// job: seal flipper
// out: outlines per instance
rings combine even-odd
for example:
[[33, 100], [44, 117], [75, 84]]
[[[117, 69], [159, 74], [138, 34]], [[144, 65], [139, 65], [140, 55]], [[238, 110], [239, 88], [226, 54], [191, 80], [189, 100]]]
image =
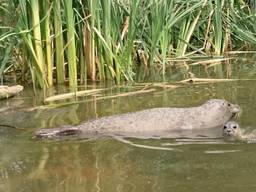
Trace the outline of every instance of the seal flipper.
[[65, 136], [70, 136], [77, 135], [81, 133], [81, 130], [77, 129], [64, 129], [62, 130], [57, 133], [56, 132], [56, 136], [60, 137]]
[[33, 138], [44, 139], [49, 138], [57, 138], [65, 136], [76, 136], [81, 134], [82, 132], [81, 130], [76, 127], [68, 127], [69, 126], [65, 127], [50, 129], [42, 129], [36, 132]]

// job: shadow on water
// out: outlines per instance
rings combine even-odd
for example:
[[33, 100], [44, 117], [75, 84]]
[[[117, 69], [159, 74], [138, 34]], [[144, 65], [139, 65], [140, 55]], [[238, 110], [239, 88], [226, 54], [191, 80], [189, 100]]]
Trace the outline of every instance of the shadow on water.
[[[256, 99], [256, 90], [255, 81], [256, 77], [255, 54], [247, 58], [239, 58], [224, 62], [220, 65], [206, 66], [200, 65], [187, 68], [178, 63], [174, 66], [170, 66], [167, 70], [166, 81], [183, 80], [193, 74], [197, 77], [210, 78], [226, 78], [253, 79], [219, 83], [185, 84], [176, 89], [157, 87], [155, 91], [144, 94], [122, 97], [97, 100], [101, 95], [91, 96], [80, 98], [79, 102], [89, 98], [89, 102], [80, 102], [65, 106], [55, 108], [33, 109], [42, 104], [42, 92], [35, 98], [31, 90], [27, 88], [20, 96], [9, 100], [0, 102], [1, 108], [0, 124], [11, 125], [19, 129], [7, 127], [0, 127], [0, 191], [112, 191], [178, 191], [246, 191], [250, 192], [255, 190], [256, 161], [255, 144], [249, 144], [243, 141], [229, 140], [222, 138], [206, 138], [196, 139], [184, 138], [162, 139], [139, 139], [131, 138], [123, 140], [119, 140], [112, 138], [101, 138], [94, 140], [74, 139], [44, 141], [31, 139], [33, 132], [40, 128], [55, 127], [65, 125], [74, 125], [93, 118], [156, 107], [174, 107], [195, 106], [201, 104], [211, 98], [224, 98], [233, 103], [239, 104], [243, 111], [238, 119], [239, 123], [245, 134], [251, 134], [256, 128], [255, 117]], [[140, 82], [154, 82], [161, 81], [161, 68], [159, 72], [155, 69], [154, 77], [148, 70], [136, 78]], [[135, 85], [118, 86], [103, 92], [107, 95], [132, 91]], [[112, 85], [94, 85], [98, 88], [114, 87]], [[55, 94], [57, 90], [52, 90]]]

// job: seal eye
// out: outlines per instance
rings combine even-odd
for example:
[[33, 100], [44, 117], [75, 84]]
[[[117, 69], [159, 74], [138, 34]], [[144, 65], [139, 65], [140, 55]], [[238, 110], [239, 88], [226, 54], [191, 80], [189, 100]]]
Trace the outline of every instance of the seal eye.
[[238, 127], [235, 125], [232, 127], [235, 129]]
[[231, 105], [229, 102], [228, 104], [229, 108]]
[[224, 129], [228, 128], [226, 127], [228, 126], [224, 125]]

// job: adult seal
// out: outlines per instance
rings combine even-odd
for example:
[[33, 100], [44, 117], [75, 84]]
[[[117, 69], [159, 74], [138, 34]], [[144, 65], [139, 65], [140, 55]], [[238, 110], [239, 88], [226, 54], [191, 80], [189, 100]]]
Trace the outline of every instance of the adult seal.
[[35, 133], [35, 138], [49, 138], [60, 137], [68, 135], [77, 135], [88, 138], [102, 136], [117, 136], [141, 138], [150, 138], [154, 137], [167, 138], [172, 138], [177, 136], [181, 136], [183, 132], [190, 132], [195, 130], [200, 133], [201, 130], [217, 129], [221, 130], [225, 123], [229, 121], [239, 113], [240, 109], [238, 105], [232, 104], [222, 99], [212, 99], [199, 106], [186, 108], [155, 108], [134, 112], [100, 118], [89, 121], [76, 126], [64, 127], [49, 129], [41, 129]]

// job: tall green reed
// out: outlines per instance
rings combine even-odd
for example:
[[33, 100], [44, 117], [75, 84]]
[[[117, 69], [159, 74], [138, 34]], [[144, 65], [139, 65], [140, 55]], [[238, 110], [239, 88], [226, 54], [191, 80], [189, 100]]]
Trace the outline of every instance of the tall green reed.
[[53, 84], [53, 70], [52, 51], [52, 46], [51, 31], [50, 29], [51, 25], [50, 14], [51, 16], [52, 7], [49, 1], [43, 1], [41, 2], [42, 10], [42, 15], [44, 15], [45, 19], [43, 20], [42, 31], [43, 42], [45, 51], [45, 57], [47, 72], [47, 81], [49, 86], [52, 86]]
[[[8, 4], [19, 17], [15, 27], [0, 28], [4, 34], [0, 34], [0, 42], [4, 48], [4, 40], [17, 38], [19, 43], [9, 43], [17, 48], [26, 61], [21, 64], [29, 67], [31, 74], [27, 77], [32, 79], [35, 85], [42, 87], [56, 83], [63, 84], [68, 78], [70, 88], [75, 91], [79, 80], [81, 85], [89, 80], [95, 81], [114, 80], [117, 84], [124, 80], [132, 81], [136, 72], [138, 53], [142, 53], [145, 62], [152, 66], [161, 66], [164, 78], [166, 66], [170, 57], [186, 57], [195, 53], [214, 55], [223, 55], [226, 51], [243, 48], [255, 48], [256, 41], [255, 34], [255, 5], [242, 0], [238, 1], [232, 0], [228, 2], [223, 0], [208, 1], [204, 0], [191, 1], [163, 0], [83, 0], [72, 1], [68, 0], [41, 0], [24, 0], [4, 2]], [[3, 74], [8, 57], [1, 57], [2, 61], [0, 69]], [[11, 51], [5, 51], [4, 55], [12, 55]]]
[[53, 3], [53, 11], [54, 29], [54, 45], [55, 57], [56, 75], [57, 83], [59, 84], [63, 84], [65, 79], [65, 75], [64, 58], [64, 51], [63, 32], [63, 26], [61, 10], [61, 1], [57, 0], [54, 0]]
[[[45, 74], [43, 60], [44, 60], [42, 50], [41, 37], [39, 37], [39, 40], [34, 36], [36, 32], [40, 34], [39, 29], [39, 28], [35, 31], [33, 27], [39, 27], [40, 24], [37, 13], [38, 13], [38, 10], [34, 10], [34, 13], [31, 13], [31, 9], [33, 6], [37, 6], [39, 4], [29, 4], [30, 2], [19, 0], [19, 4], [20, 12], [19, 14], [20, 16], [15, 30], [17, 35], [22, 39], [21, 48], [24, 48], [23, 53], [27, 53], [24, 56], [27, 62], [26, 63], [29, 67], [31, 74], [31, 78], [33, 82], [34, 90], [37, 84], [38, 85], [42, 88], [46, 85], [47, 85], [47, 82], [45, 78]], [[34, 20], [30, 21], [31, 15], [34, 15]]]
[[210, 3], [211, 7], [212, 5], [215, 11], [214, 12], [213, 31], [214, 29], [214, 50], [215, 54], [220, 55], [222, 52], [223, 38], [223, 34], [222, 15], [224, 3], [226, 1], [222, 0], [218, 0], [214, 1], [214, 6]]
[[64, 0], [64, 7], [66, 16], [67, 38], [67, 58], [68, 62], [69, 78], [69, 85], [71, 90], [74, 91], [77, 89], [77, 68], [76, 53], [75, 34], [75, 25], [73, 11], [73, 6], [72, 1], [68, 0]]
[[31, 8], [32, 21], [33, 33], [33, 40], [35, 49], [35, 53], [37, 58], [38, 66], [39, 67], [41, 72], [42, 72], [42, 77], [45, 81], [45, 58], [43, 52], [42, 42], [41, 29], [40, 23], [41, 23], [39, 12], [39, 4], [38, 0], [31, 0], [29, 1]]

